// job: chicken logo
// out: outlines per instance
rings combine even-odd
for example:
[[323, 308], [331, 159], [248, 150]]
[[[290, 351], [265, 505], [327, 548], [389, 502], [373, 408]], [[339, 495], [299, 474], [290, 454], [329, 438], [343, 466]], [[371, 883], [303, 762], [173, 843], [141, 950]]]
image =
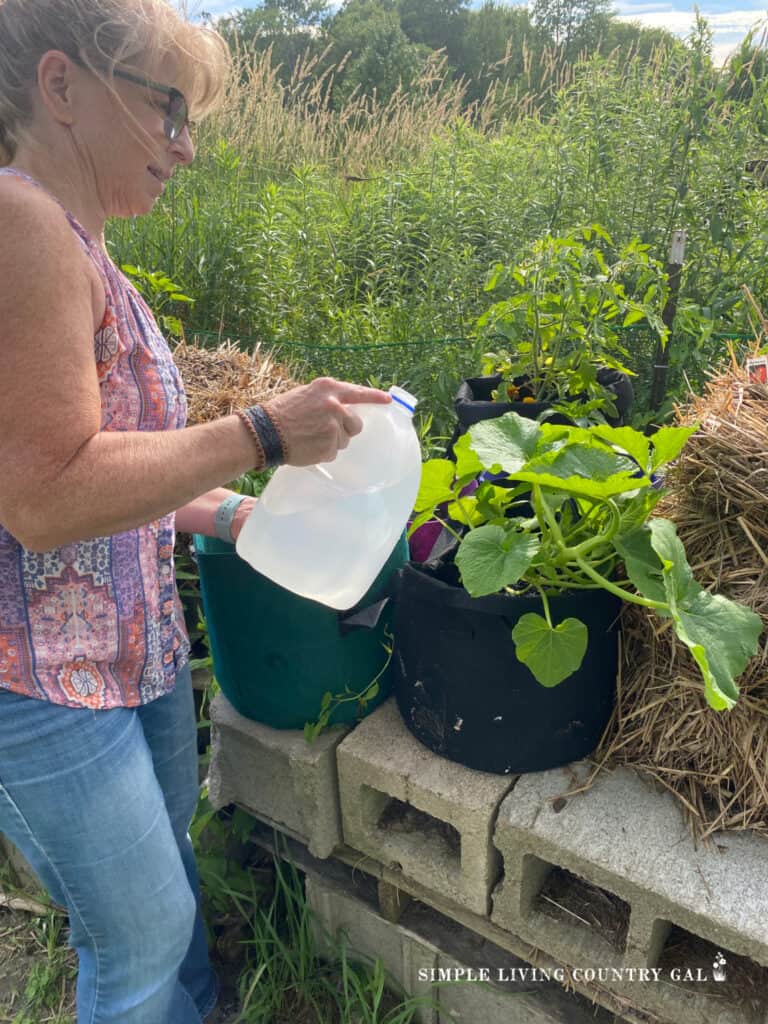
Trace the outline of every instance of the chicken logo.
[[717, 982], [724, 982], [726, 979], [726, 971], [725, 967], [726, 963], [726, 959], [722, 953], [723, 952], [718, 951], [714, 959], [713, 966], [713, 979]]

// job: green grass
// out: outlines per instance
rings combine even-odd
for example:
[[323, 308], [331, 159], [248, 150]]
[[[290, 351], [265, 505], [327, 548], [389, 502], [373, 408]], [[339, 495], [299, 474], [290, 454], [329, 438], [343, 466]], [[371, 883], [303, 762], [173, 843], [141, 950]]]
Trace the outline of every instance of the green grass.
[[303, 877], [288, 859], [271, 858], [247, 841], [253, 821], [242, 809], [214, 814], [203, 791], [191, 833], [196, 846], [211, 948], [230, 974], [233, 961], [237, 964], [238, 1024], [408, 1024], [423, 1002], [395, 992], [380, 961], [366, 961], [352, 956], [344, 936], [329, 936], [314, 916], [306, 901]]
[[[244, 842], [251, 819], [240, 810], [231, 815], [213, 813], [203, 794], [192, 831], [196, 843], [213, 964], [226, 981], [225, 1000], [239, 1005], [228, 1017], [228, 1024], [409, 1024], [421, 1002], [395, 990], [380, 961], [362, 961], [351, 954], [343, 936], [327, 936], [307, 905], [301, 874], [290, 863], [261, 856]], [[67, 945], [67, 915], [53, 908], [40, 915], [0, 908], [0, 1024], [75, 1024], [76, 955]], [[0, 891], [6, 894], [26, 895], [6, 868], [0, 871]]]
[[29, 943], [28, 954], [34, 956], [35, 960], [27, 977], [21, 997], [21, 1007], [12, 1019], [13, 1024], [69, 1024], [75, 1020], [73, 1003], [76, 972], [76, 956], [66, 945], [66, 925], [64, 915], [55, 910], [43, 917], [33, 919], [27, 937]]
[[[24, 910], [0, 909], [0, 1024], [75, 1024], [74, 998], [76, 971], [76, 955], [66, 944], [67, 933], [66, 914], [50, 906], [43, 914], [31, 914]], [[47, 904], [46, 894], [38, 889], [25, 891], [17, 874], [4, 859], [0, 851], [0, 891], [11, 897], [31, 897], [40, 904]]]
[[[300, 875], [288, 862], [275, 861], [275, 889], [270, 903], [259, 911], [252, 923], [252, 933], [245, 943], [247, 964], [239, 982], [242, 1004], [240, 1021], [244, 1024], [408, 1024], [424, 1001], [393, 993], [380, 960], [365, 962], [353, 957], [342, 937], [333, 939], [322, 933], [307, 905]], [[327, 955], [322, 959], [318, 952], [318, 940]]]

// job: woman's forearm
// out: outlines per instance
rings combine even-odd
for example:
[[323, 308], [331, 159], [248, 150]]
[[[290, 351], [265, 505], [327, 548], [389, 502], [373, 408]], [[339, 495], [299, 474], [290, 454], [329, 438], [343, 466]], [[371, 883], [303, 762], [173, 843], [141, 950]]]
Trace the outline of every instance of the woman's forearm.
[[18, 515], [21, 526], [17, 533], [12, 523], [3, 524], [26, 546], [35, 551], [42, 551], [70, 543], [131, 529], [189, 505], [201, 495], [220, 487], [253, 467], [257, 457], [255, 442], [238, 416], [231, 415], [209, 423], [174, 431], [150, 432], [100, 432], [89, 439], [52, 481], [41, 481], [36, 497]]
[[[0, 522], [28, 549], [38, 551], [129, 530], [190, 504], [198, 497], [229, 482], [263, 462], [264, 450], [243, 420], [236, 414], [184, 429], [153, 432], [99, 431], [94, 425], [95, 405], [82, 420], [90, 420], [69, 451], [67, 431], [61, 437], [29, 413], [30, 423], [7, 420], [16, 434], [5, 438], [0, 430], [0, 452], [5, 442], [4, 488], [0, 488]], [[298, 467], [332, 460], [364, 426], [354, 410], [355, 404], [388, 404], [392, 397], [379, 390], [326, 378], [317, 378], [308, 385], [300, 385], [270, 400], [266, 407], [286, 463]]]
[[[223, 487], [211, 490], [176, 511], [176, 530], [212, 537], [217, 537], [214, 521], [215, 514], [222, 502], [235, 492]], [[236, 510], [230, 526], [231, 540], [235, 541], [246, 518], [256, 501], [254, 497], [244, 497]]]

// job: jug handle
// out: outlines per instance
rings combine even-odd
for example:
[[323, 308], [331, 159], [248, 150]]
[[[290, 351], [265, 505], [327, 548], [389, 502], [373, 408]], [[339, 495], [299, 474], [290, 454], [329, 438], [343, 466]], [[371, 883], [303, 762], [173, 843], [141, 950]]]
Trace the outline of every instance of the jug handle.
[[321, 465], [315, 464], [303, 468], [308, 471], [321, 478], [325, 484], [340, 493], [344, 493], [344, 489], [339, 484], [332, 474]]

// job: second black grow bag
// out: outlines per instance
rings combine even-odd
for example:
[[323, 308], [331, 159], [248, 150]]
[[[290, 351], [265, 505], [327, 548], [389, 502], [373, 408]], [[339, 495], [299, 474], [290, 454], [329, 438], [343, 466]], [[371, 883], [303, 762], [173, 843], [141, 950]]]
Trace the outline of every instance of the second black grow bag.
[[[463, 379], [454, 399], [457, 422], [448, 449], [451, 453], [458, 438], [476, 423], [501, 416], [511, 411], [530, 419], [537, 419], [541, 413], [552, 408], [549, 402], [497, 402], [492, 397], [492, 392], [502, 385], [502, 373]], [[603, 367], [597, 370], [597, 381], [613, 394], [618, 418], [605, 417], [612, 426], [623, 425], [627, 420], [635, 396], [630, 378], [620, 371], [607, 367]], [[553, 413], [546, 421], [555, 424], [571, 424], [571, 419], [559, 413]], [[521, 378], [516, 383], [523, 383]]]
[[393, 685], [401, 715], [412, 734], [435, 753], [474, 769], [501, 774], [525, 773], [552, 768], [585, 757], [595, 748], [610, 717], [615, 700], [618, 665], [618, 617], [622, 601], [601, 590], [549, 598], [554, 625], [571, 616], [585, 622], [589, 632], [588, 647], [580, 669], [554, 688], [543, 687], [517, 658], [510, 633], [518, 619], [527, 612], [543, 613], [540, 598], [497, 595], [472, 599], [465, 590], [438, 579], [434, 569], [409, 563], [401, 569], [394, 623]]

